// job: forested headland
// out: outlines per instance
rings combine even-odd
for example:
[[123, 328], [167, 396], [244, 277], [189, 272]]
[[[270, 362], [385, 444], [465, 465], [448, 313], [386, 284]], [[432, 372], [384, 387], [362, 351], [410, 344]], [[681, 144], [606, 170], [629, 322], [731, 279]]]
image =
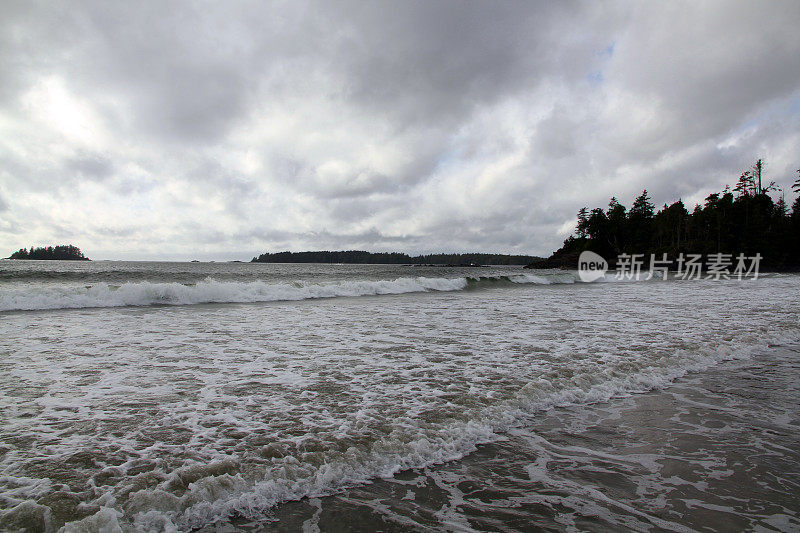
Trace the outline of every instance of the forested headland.
[[35, 248], [32, 246], [29, 250], [22, 248], [11, 255], [8, 259], [33, 260], [84, 260], [88, 262], [89, 258], [85, 257], [79, 248], [72, 245], [60, 245], [58, 246], [39, 247]]
[[[762, 267], [775, 270], [797, 270], [800, 266], [800, 196], [796, 197], [790, 209], [785, 199], [785, 193], [772, 182], [766, 185], [762, 175], [763, 163], [760, 158], [752, 168], [742, 173], [734, 187], [726, 186], [724, 190], [706, 197], [703, 205], [695, 205], [691, 213], [680, 199], [656, 211], [646, 189], [635, 199], [629, 210], [612, 196], [607, 208], [582, 209], [578, 212], [576, 231], [564, 241], [563, 246], [548, 258], [528, 265], [532, 268], [576, 268], [581, 251], [590, 250], [599, 254], [613, 264], [618, 254], [655, 254], [659, 257], [666, 253], [670, 259], [682, 254], [744, 254], [748, 256], [762, 255]], [[800, 194], [800, 178], [791, 187], [793, 194]]]
[[456, 254], [434, 254], [414, 256], [396, 252], [377, 253], [355, 250], [347, 251], [321, 251], [265, 253], [253, 258], [251, 262], [272, 263], [340, 263], [363, 264], [400, 264], [423, 265], [428, 264], [461, 266], [468, 265], [524, 265], [543, 258], [532, 256], [476, 253]]

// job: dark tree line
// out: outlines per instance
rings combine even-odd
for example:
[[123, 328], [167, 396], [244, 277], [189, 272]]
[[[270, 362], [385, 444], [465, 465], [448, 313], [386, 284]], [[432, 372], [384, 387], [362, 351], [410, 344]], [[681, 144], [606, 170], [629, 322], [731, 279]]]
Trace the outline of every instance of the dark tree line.
[[72, 245], [60, 245], [55, 247], [51, 246], [34, 248], [33, 246], [28, 250], [23, 248], [12, 254], [8, 259], [39, 260], [90, 260], [84, 256], [80, 249]]
[[413, 256], [397, 252], [379, 253], [351, 250], [349, 251], [320, 251], [265, 253], [253, 258], [251, 262], [274, 263], [342, 263], [365, 264], [425, 264], [448, 265], [524, 265], [541, 258], [532, 256], [470, 253], [466, 254], [436, 254]]
[[[576, 234], [566, 239], [563, 246], [545, 261], [531, 265], [540, 267], [557, 266], [575, 267], [580, 251], [591, 250], [613, 262], [620, 253], [667, 254], [671, 260], [681, 253], [708, 254], [723, 253], [753, 255], [761, 253], [763, 266], [772, 269], [795, 269], [800, 267], [800, 195], [795, 199], [790, 209], [785, 200], [785, 194], [772, 182], [765, 185], [762, 178], [763, 164], [760, 158], [753, 167], [741, 175], [732, 190], [728, 185], [722, 192], [709, 195], [702, 205], [696, 205], [690, 212], [681, 200], [656, 210], [646, 190], [635, 199], [629, 210], [612, 196], [607, 208], [581, 209], [578, 214]], [[800, 178], [792, 186], [793, 193], [800, 193]], [[780, 195], [775, 201], [770, 193]]]

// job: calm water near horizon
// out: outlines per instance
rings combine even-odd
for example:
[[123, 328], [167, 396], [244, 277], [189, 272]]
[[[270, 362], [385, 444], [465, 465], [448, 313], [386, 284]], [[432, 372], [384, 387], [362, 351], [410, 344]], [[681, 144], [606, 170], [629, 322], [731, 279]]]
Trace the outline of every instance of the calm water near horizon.
[[581, 531], [800, 530], [800, 274], [764, 274], [756, 280], [603, 282], [581, 283], [574, 273], [503, 267], [481, 268], [305, 264], [0, 261], [0, 530], [63, 531], [373, 531]]

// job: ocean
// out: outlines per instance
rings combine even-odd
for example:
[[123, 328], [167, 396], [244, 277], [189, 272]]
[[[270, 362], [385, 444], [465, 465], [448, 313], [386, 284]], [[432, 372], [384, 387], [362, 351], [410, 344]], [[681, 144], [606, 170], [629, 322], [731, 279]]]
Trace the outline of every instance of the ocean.
[[800, 274], [763, 274], [756, 280], [616, 281], [612, 275], [593, 283], [580, 283], [576, 273], [501, 267], [215, 263], [0, 261], [0, 531], [667, 531], [800, 531]]

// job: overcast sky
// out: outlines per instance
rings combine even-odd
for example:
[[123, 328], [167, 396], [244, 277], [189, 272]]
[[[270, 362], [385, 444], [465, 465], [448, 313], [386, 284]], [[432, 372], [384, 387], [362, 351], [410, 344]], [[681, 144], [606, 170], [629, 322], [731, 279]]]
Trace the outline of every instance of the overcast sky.
[[94, 259], [246, 259], [265, 251], [324, 249], [398, 250], [407, 252], [474, 251], [549, 255], [573, 229], [578, 208], [606, 206], [612, 194], [627, 206], [646, 187], [657, 206], [682, 197], [688, 208], [731, 183], [759, 157], [765, 158], [765, 176], [788, 189], [800, 163], [800, 2], [535, 2], [531, 1], [255, 2], [42, 2], [3, 0], [0, 4], [0, 257], [24, 246], [73, 243]]

